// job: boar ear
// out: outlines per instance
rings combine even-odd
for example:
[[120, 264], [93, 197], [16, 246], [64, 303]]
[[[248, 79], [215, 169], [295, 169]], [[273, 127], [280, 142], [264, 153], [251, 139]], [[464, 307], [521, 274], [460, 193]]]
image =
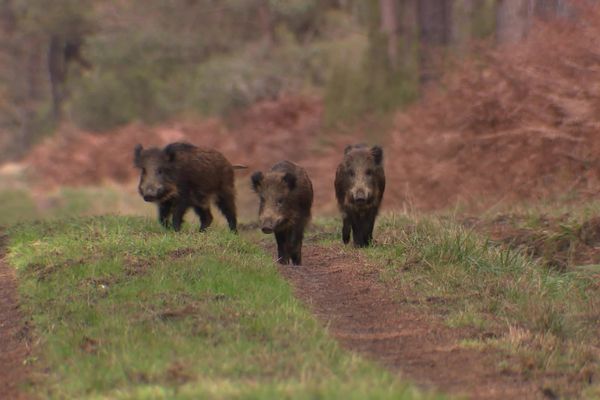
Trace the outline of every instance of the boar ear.
[[141, 153], [143, 149], [142, 145], [141, 144], [137, 144], [134, 149], [134, 164], [136, 167], [140, 167], [141, 163]]
[[264, 177], [262, 172], [258, 171], [252, 174], [251, 179], [253, 190], [256, 192], [258, 192], [262, 183]]
[[371, 152], [374, 158], [375, 163], [379, 166], [382, 162], [383, 158], [383, 151], [381, 147], [379, 146], [374, 146], [371, 148]]
[[348, 154], [353, 148], [355, 146], [351, 145], [347, 145], [344, 150], [344, 155]]
[[282, 179], [285, 183], [286, 182], [289, 188], [289, 190], [293, 190], [296, 187], [297, 179], [295, 175], [289, 172], [286, 172]]
[[171, 145], [166, 146], [163, 151], [165, 155], [168, 162], [174, 162], [176, 158], [176, 150], [175, 146], [172, 145], [174, 144], [169, 144]]

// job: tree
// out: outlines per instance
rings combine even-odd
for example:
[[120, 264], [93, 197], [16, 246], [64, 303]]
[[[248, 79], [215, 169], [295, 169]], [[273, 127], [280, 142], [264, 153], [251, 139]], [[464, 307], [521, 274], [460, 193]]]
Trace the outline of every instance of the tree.
[[547, 19], [568, 17], [572, 17], [573, 11], [568, 0], [498, 0], [496, 19], [496, 37], [498, 43], [503, 44], [517, 43], [527, 36], [534, 18]]
[[387, 43], [387, 57], [392, 68], [395, 69], [398, 67], [399, 48], [398, 41], [399, 32], [398, 13], [396, 0], [379, 0], [380, 8], [381, 31], [385, 34]]
[[400, 68], [405, 74], [412, 75], [416, 74], [419, 67], [418, 51], [419, 45], [419, 32], [417, 8], [418, 0], [399, 0], [400, 15], [399, 32], [401, 37], [400, 42]]
[[[14, 156], [19, 156], [32, 145], [38, 135], [47, 131], [60, 119], [62, 104], [66, 96], [67, 65], [77, 60], [81, 64], [87, 64], [82, 56], [83, 38], [90, 26], [86, 13], [91, 6], [91, 1], [69, 0], [54, 0], [50, 7], [48, 2], [43, 0], [0, 0], [0, 79], [2, 83], [0, 103], [10, 105], [0, 108], [0, 129], [14, 133], [9, 151]], [[48, 107], [53, 98], [54, 102], [53, 107]], [[47, 112], [50, 108], [54, 109], [54, 113]]]
[[452, 35], [452, 12], [453, 0], [420, 0], [418, 3], [418, 12], [419, 34], [421, 48], [420, 57], [420, 81], [422, 85], [426, 84], [432, 80], [435, 76], [434, 56], [437, 50], [450, 44]]
[[565, 17], [569, 16], [571, 12], [571, 8], [568, 0], [531, 0], [530, 8], [536, 17], [544, 18]]
[[496, 24], [496, 38], [498, 43], [503, 44], [509, 44], [518, 42], [525, 37], [529, 29], [530, 20], [529, 20], [531, 0], [499, 0], [497, 5]]
[[70, 66], [75, 65], [84, 69], [91, 69], [92, 65], [82, 54], [82, 50], [85, 38], [85, 32], [76, 32], [66, 33], [54, 33], [50, 35], [48, 50], [48, 69], [51, 88], [54, 120], [58, 122], [62, 119], [63, 108], [63, 104], [67, 97], [67, 83], [68, 73]]

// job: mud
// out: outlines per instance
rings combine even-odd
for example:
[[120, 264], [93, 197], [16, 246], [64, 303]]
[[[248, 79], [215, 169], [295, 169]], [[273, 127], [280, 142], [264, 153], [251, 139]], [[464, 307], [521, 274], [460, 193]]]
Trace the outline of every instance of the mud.
[[542, 382], [532, 381], [517, 373], [498, 368], [498, 363], [504, 360], [510, 362], [506, 357], [492, 351], [478, 351], [460, 347], [460, 340], [472, 338], [473, 333], [466, 329], [450, 329], [434, 317], [410, 307], [410, 298], [402, 302], [394, 301], [383, 285], [378, 282], [378, 272], [372, 268], [357, 254], [336, 248], [327, 248], [313, 245], [306, 248], [304, 266], [298, 267], [280, 267], [280, 271], [294, 286], [296, 295], [307, 304], [322, 322], [329, 327], [330, 334], [342, 343], [346, 349], [358, 352], [424, 387], [465, 396], [474, 399], [547, 399]]

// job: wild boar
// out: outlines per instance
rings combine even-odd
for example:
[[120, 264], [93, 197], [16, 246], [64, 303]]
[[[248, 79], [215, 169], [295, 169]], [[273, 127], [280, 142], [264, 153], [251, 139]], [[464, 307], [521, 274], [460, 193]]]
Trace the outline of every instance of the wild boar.
[[365, 247], [371, 244], [373, 237], [373, 231], [375, 220], [379, 210], [385, 189], [385, 177], [383, 165], [383, 149], [378, 146], [369, 147], [363, 144], [346, 146], [343, 160], [339, 165], [337, 169], [334, 183], [337, 201], [343, 218], [342, 239], [345, 244], [349, 243], [351, 231], [355, 247]]
[[213, 197], [218, 207], [227, 220], [230, 229], [236, 233], [237, 228], [234, 183], [234, 168], [226, 158], [216, 150], [198, 147], [188, 143], [175, 142], [168, 145], [163, 149], [151, 148], [144, 150], [142, 146], [138, 144], [134, 151], [134, 164], [141, 172], [138, 190], [145, 201], [157, 203], [159, 222], [169, 229], [169, 217], [172, 216], [172, 226], [175, 231], [180, 231], [184, 215], [191, 206], [199, 217], [201, 223], [200, 230], [203, 231], [211, 225], [213, 218], [210, 208], [210, 201]]
[[277, 245], [278, 262], [285, 265], [290, 262], [294, 265], [301, 265], [302, 261], [301, 251], [304, 231], [310, 219], [313, 199], [313, 190], [311, 180], [304, 169], [289, 161], [281, 161], [273, 166], [268, 173], [256, 172], [251, 176], [252, 187], [260, 198], [259, 221], [262, 232], [266, 234], [274, 233]]

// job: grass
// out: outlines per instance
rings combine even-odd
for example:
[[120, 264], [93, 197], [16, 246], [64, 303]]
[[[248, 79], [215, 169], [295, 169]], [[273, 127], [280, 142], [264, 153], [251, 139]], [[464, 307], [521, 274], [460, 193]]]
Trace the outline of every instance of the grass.
[[[25, 186], [21, 187], [9, 187], [0, 191], [0, 203], [3, 207], [0, 211], [0, 226], [10, 226], [20, 222], [30, 222], [41, 219], [50, 220], [57, 220], [77, 216], [86, 216], [103, 215], [108, 213], [117, 214], [133, 214], [146, 216], [155, 215], [155, 206], [144, 202], [137, 193], [135, 185], [126, 185], [107, 184], [102, 186], [78, 187], [61, 187], [52, 191], [36, 192]], [[4, 182], [0, 178], [0, 187]]]
[[431, 398], [360, 357], [344, 352], [298, 301], [294, 299], [290, 287], [280, 276], [271, 259], [255, 245], [218, 227], [200, 235], [189, 226], [181, 234], [163, 231], [155, 221], [140, 217], [105, 217], [77, 218], [15, 225], [8, 230], [10, 239], [8, 260], [18, 271], [22, 309], [31, 316], [34, 327], [35, 357], [31, 359], [37, 372], [29, 387], [30, 392], [42, 398], [120, 399], [264, 398], [315, 399], [319, 398], [376, 399], [400, 399]]
[[[29, 194], [16, 190], [0, 192], [5, 207], [0, 220], [10, 227], [10, 262], [18, 269], [24, 307], [33, 318], [38, 351], [32, 360], [38, 371], [50, 371], [35, 377], [29, 390], [48, 398], [415, 398], [428, 397], [369, 363], [339, 349], [292, 295], [289, 287], [282, 281], [268, 256], [252, 243], [265, 238], [256, 232], [233, 236], [217, 225], [205, 236], [195, 233], [195, 220], [179, 235], [163, 231], [153, 219], [122, 217], [73, 218], [68, 215], [105, 213], [109, 209], [153, 215], [155, 210], [134, 195], [114, 188], [63, 189], [53, 194], [51, 207], [39, 211]], [[411, 298], [403, 306], [413, 306], [439, 316], [452, 328], [480, 332], [462, 341], [463, 346], [484, 351], [496, 349], [513, 357], [500, 363], [497, 368], [540, 378], [561, 374], [570, 384], [551, 388], [554, 393], [594, 399], [600, 395], [600, 385], [593, 383], [600, 372], [599, 359], [598, 311], [600, 306], [599, 266], [594, 218], [600, 206], [592, 202], [580, 208], [549, 205], [514, 210], [509, 214], [486, 213], [478, 217], [476, 226], [469, 228], [457, 217], [388, 215], [380, 217], [376, 231], [377, 246], [362, 251], [380, 270], [380, 277], [401, 298]], [[340, 242], [338, 219], [316, 219], [307, 236], [307, 245], [316, 241], [332, 246]], [[508, 240], [491, 240], [489, 227], [508, 227]], [[49, 218], [46, 222], [14, 223], [41, 217]]]
[[[137, 180], [124, 184], [107, 183], [97, 186], [83, 186], [75, 187], [63, 186], [55, 189], [43, 191], [36, 191], [26, 185], [15, 186], [12, 182], [4, 180], [0, 176], [0, 187], [6, 184], [6, 189], [0, 189], [0, 226], [8, 227], [20, 222], [30, 222], [38, 220], [58, 220], [66, 218], [96, 216], [109, 214], [126, 215], [132, 215], [156, 218], [156, 204], [144, 202], [137, 191]], [[247, 180], [239, 178], [236, 182], [236, 190], [238, 194], [238, 219], [244, 221], [256, 219], [258, 207], [258, 198], [252, 191]], [[226, 226], [226, 222], [214, 204], [213, 207], [215, 223]], [[187, 219], [191, 222], [195, 217], [190, 216], [194, 213], [190, 211]], [[198, 223], [196, 218], [194, 223]]]
[[[448, 325], [454, 328], [468, 327], [486, 333], [492, 331], [493, 335], [482, 334], [483, 347], [492, 347], [509, 353], [521, 361], [511, 368], [539, 377], [549, 376], [555, 373], [566, 374], [574, 385], [591, 393], [598, 393], [598, 384], [590, 385], [591, 377], [600, 374], [598, 354], [600, 339], [598, 332], [598, 311], [600, 307], [600, 288], [598, 284], [598, 270], [593, 268], [571, 268], [561, 271], [549, 268], [542, 261], [529, 257], [526, 253], [492, 242], [480, 233], [466, 228], [450, 218], [391, 215], [380, 219], [375, 235], [378, 245], [366, 250], [366, 254], [379, 266], [381, 279], [401, 298], [409, 298], [420, 307], [445, 318]], [[559, 387], [552, 389], [557, 393], [572, 394]], [[469, 341], [469, 347], [477, 347]]]
[[33, 200], [29, 193], [27, 191], [18, 189], [7, 189], [3, 190], [0, 190], [0, 204], [2, 204], [2, 210], [0, 213], [0, 226], [5, 226], [12, 225], [18, 222], [25, 221], [31, 221], [39, 217], [39, 213]]
[[519, 213], [508, 213], [484, 216], [475, 223], [471, 222], [477, 231], [489, 236], [493, 241], [517, 250], [534, 258], [538, 263], [550, 268], [568, 272], [584, 269], [600, 271], [597, 266], [600, 261], [600, 218], [597, 217], [597, 204], [570, 211], [549, 210], [542, 212], [533, 212], [529, 210]]

